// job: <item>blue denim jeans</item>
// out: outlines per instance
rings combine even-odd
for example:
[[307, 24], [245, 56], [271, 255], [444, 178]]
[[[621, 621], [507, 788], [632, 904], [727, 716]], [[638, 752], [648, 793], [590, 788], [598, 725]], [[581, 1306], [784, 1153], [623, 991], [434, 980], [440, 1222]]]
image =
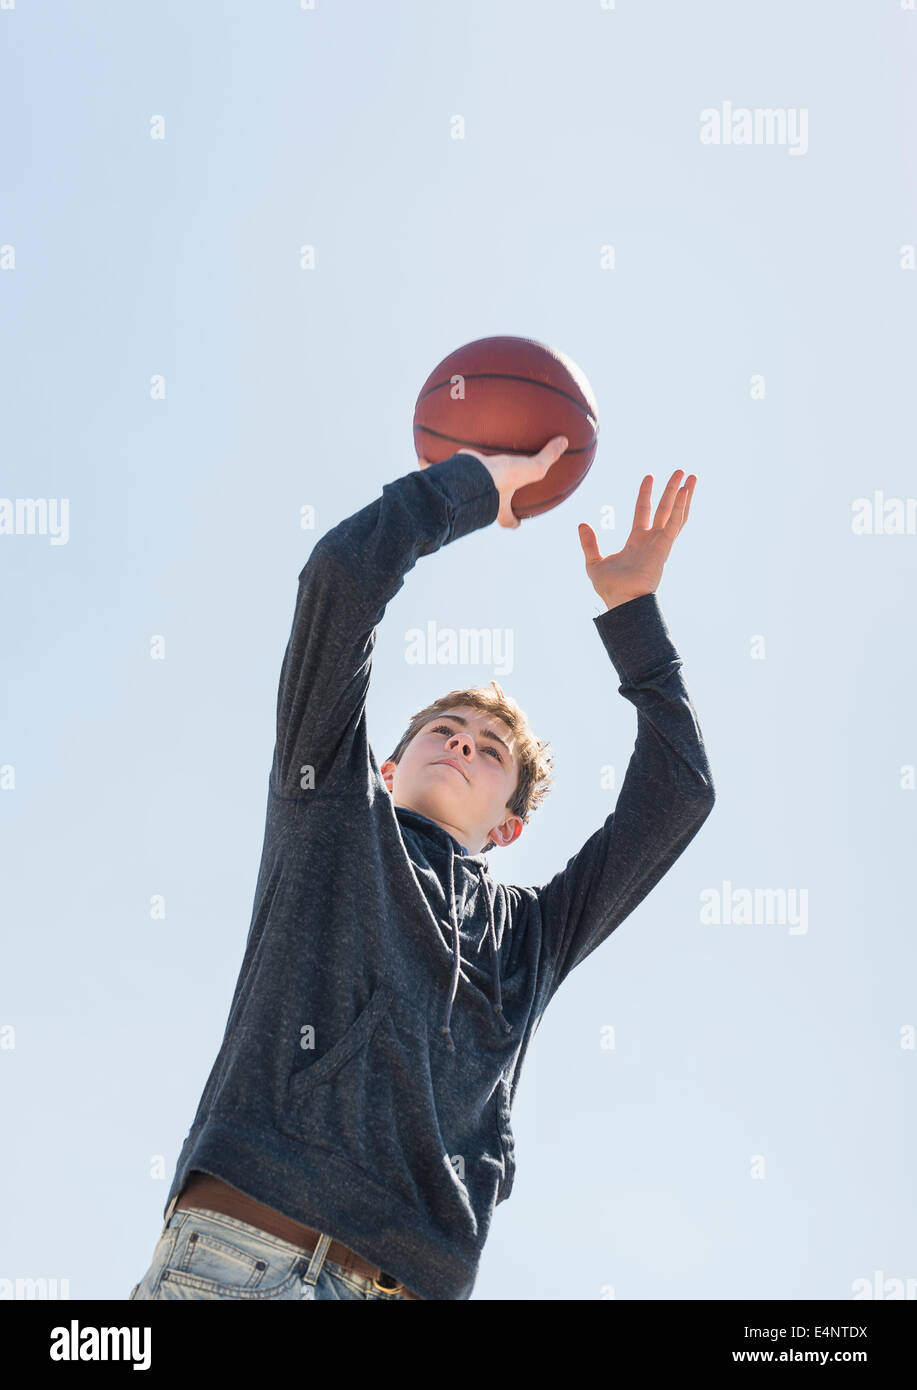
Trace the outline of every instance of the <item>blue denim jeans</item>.
[[135, 1301], [204, 1299], [273, 1300], [408, 1300], [403, 1293], [377, 1289], [370, 1278], [349, 1271], [325, 1258], [332, 1237], [324, 1233], [312, 1254], [236, 1218], [201, 1208], [190, 1207], [172, 1211], [163, 1228], [149, 1268], [128, 1297]]

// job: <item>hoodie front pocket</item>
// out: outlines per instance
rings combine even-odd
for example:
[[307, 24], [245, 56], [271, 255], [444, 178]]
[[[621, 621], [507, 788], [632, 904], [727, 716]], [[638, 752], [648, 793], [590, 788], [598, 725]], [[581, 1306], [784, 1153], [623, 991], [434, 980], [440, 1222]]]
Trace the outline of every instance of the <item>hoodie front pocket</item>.
[[308, 1102], [307, 1098], [315, 1087], [331, 1080], [345, 1063], [368, 1044], [379, 1022], [391, 1002], [392, 990], [384, 985], [378, 985], [368, 1004], [339, 1040], [307, 1067], [299, 1069], [290, 1076], [287, 1087], [287, 1103], [294, 1108]]
[[289, 1076], [276, 1127], [307, 1147], [324, 1153], [340, 1168], [353, 1171], [406, 1204], [435, 1199], [443, 1187], [455, 1201], [456, 1175], [447, 1165], [445, 1143], [440, 1132], [429, 1070], [427, 1021], [408, 1000], [386, 984], [374, 992], [366, 1008], [333, 1047], [311, 1065]]

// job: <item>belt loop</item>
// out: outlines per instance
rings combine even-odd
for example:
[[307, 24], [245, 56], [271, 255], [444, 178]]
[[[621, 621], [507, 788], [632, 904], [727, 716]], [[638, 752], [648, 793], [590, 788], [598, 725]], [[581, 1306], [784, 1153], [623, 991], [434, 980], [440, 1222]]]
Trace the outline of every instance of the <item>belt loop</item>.
[[166, 1211], [161, 1236], [165, 1233], [178, 1200], [179, 1194], [176, 1194], [170, 1201]]
[[332, 1242], [332, 1237], [326, 1233], [321, 1233], [311, 1258], [308, 1268], [302, 1277], [304, 1282], [311, 1285], [315, 1285], [324, 1263], [327, 1251]]

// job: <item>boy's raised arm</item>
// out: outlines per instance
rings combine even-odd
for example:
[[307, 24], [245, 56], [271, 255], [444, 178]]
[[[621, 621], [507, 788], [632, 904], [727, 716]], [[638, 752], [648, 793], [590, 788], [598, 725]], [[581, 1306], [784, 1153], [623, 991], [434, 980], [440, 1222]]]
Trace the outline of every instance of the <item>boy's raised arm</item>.
[[588, 576], [607, 609], [593, 621], [622, 682], [618, 691], [638, 708], [638, 736], [613, 812], [550, 882], [532, 891], [539, 903], [541, 920], [540, 967], [543, 976], [542, 1009], [571, 970], [608, 937], [650, 891], [689, 844], [712, 809], [715, 792], [698, 721], [681, 675], [681, 662], [663, 618], [655, 592], [673, 544], [687, 520], [697, 479], [693, 474], [679, 487], [682, 470], [673, 472], [652, 517], [652, 475], [644, 476], [638, 493], [632, 529], [622, 550], [602, 558], [593, 528], [583, 522], [579, 530]]
[[366, 786], [370, 768], [365, 721], [365, 707], [376, 627], [418, 558], [497, 520], [502, 528], [519, 527], [510, 505], [514, 490], [543, 476], [568, 445], [565, 437], [555, 437], [536, 455], [484, 455], [465, 449], [434, 465], [421, 457], [418, 469], [383, 485], [381, 496], [330, 530], [317, 541], [300, 576], [292, 629], [282, 664], [277, 702], [277, 734], [269, 783], [276, 795], [294, 798]]
[[269, 784], [277, 795], [294, 798], [363, 786], [369, 766], [364, 706], [368, 689], [376, 626], [417, 559], [495, 520], [500, 496], [488, 470], [474, 457], [461, 453], [383, 484], [381, 496], [332, 528], [317, 541], [300, 575], [293, 622], [281, 669], [277, 705], [277, 729]]
[[711, 811], [715, 797], [713, 781], [696, 715], [681, 675], [682, 663], [672, 643], [654, 592], [608, 610], [593, 620], [622, 681], [618, 692], [637, 706], [638, 735], [613, 812], [550, 882], [534, 890], [539, 903], [542, 929], [543, 1008], [572, 969], [604, 941], [649, 893], [690, 843]]

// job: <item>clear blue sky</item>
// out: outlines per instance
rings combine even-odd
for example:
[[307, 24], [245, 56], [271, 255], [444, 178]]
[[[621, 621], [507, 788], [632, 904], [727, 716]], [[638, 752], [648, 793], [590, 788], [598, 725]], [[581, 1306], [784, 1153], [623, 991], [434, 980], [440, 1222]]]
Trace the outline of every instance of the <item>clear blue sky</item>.
[[[512, 1198], [497, 1210], [474, 1297], [500, 1299], [851, 1299], [863, 1281], [915, 1278], [915, 933], [915, 534], [857, 534], [856, 499], [914, 494], [915, 271], [902, 268], [902, 247], [917, 242], [915, 15], [892, 0], [768, 4], [497, 0], [466, 3], [72, 3], [0, 9], [0, 397], [3, 498], [69, 499], [67, 543], [39, 534], [0, 535], [4, 707], [0, 740], [3, 966], [0, 981], [0, 1278], [66, 1279], [71, 1298], [124, 1298], [149, 1264], [177, 1155], [220, 1043], [248, 929], [261, 845], [277, 683], [300, 571], [317, 536], [415, 466], [411, 429], [414, 398], [433, 365], [462, 342], [501, 332], [557, 345], [586, 371], [600, 404], [600, 443], [593, 469], [573, 499], [511, 533], [494, 526], [421, 562], [379, 625], [367, 718], [376, 757], [387, 756], [412, 711], [455, 685], [500, 680], [556, 751], [557, 788], [514, 847], [490, 856], [502, 881], [544, 883], [607, 817], [632, 749], [637, 724], [590, 619], [603, 608], [585, 575], [576, 524], [591, 521], [606, 552], [624, 545], [641, 476], [697, 472], [695, 500], [658, 592], [710, 754], [719, 802], [695, 841], [647, 899], [560, 989], [528, 1054], [513, 1114], [518, 1169]], [[514, 670], [409, 665], [405, 633], [428, 623], [512, 631]], [[807, 111], [807, 147], [701, 143], [701, 111], [734, 107]], [[709, 923], [703, 904], [729, 888], [804, 904], [806, 922]]]

